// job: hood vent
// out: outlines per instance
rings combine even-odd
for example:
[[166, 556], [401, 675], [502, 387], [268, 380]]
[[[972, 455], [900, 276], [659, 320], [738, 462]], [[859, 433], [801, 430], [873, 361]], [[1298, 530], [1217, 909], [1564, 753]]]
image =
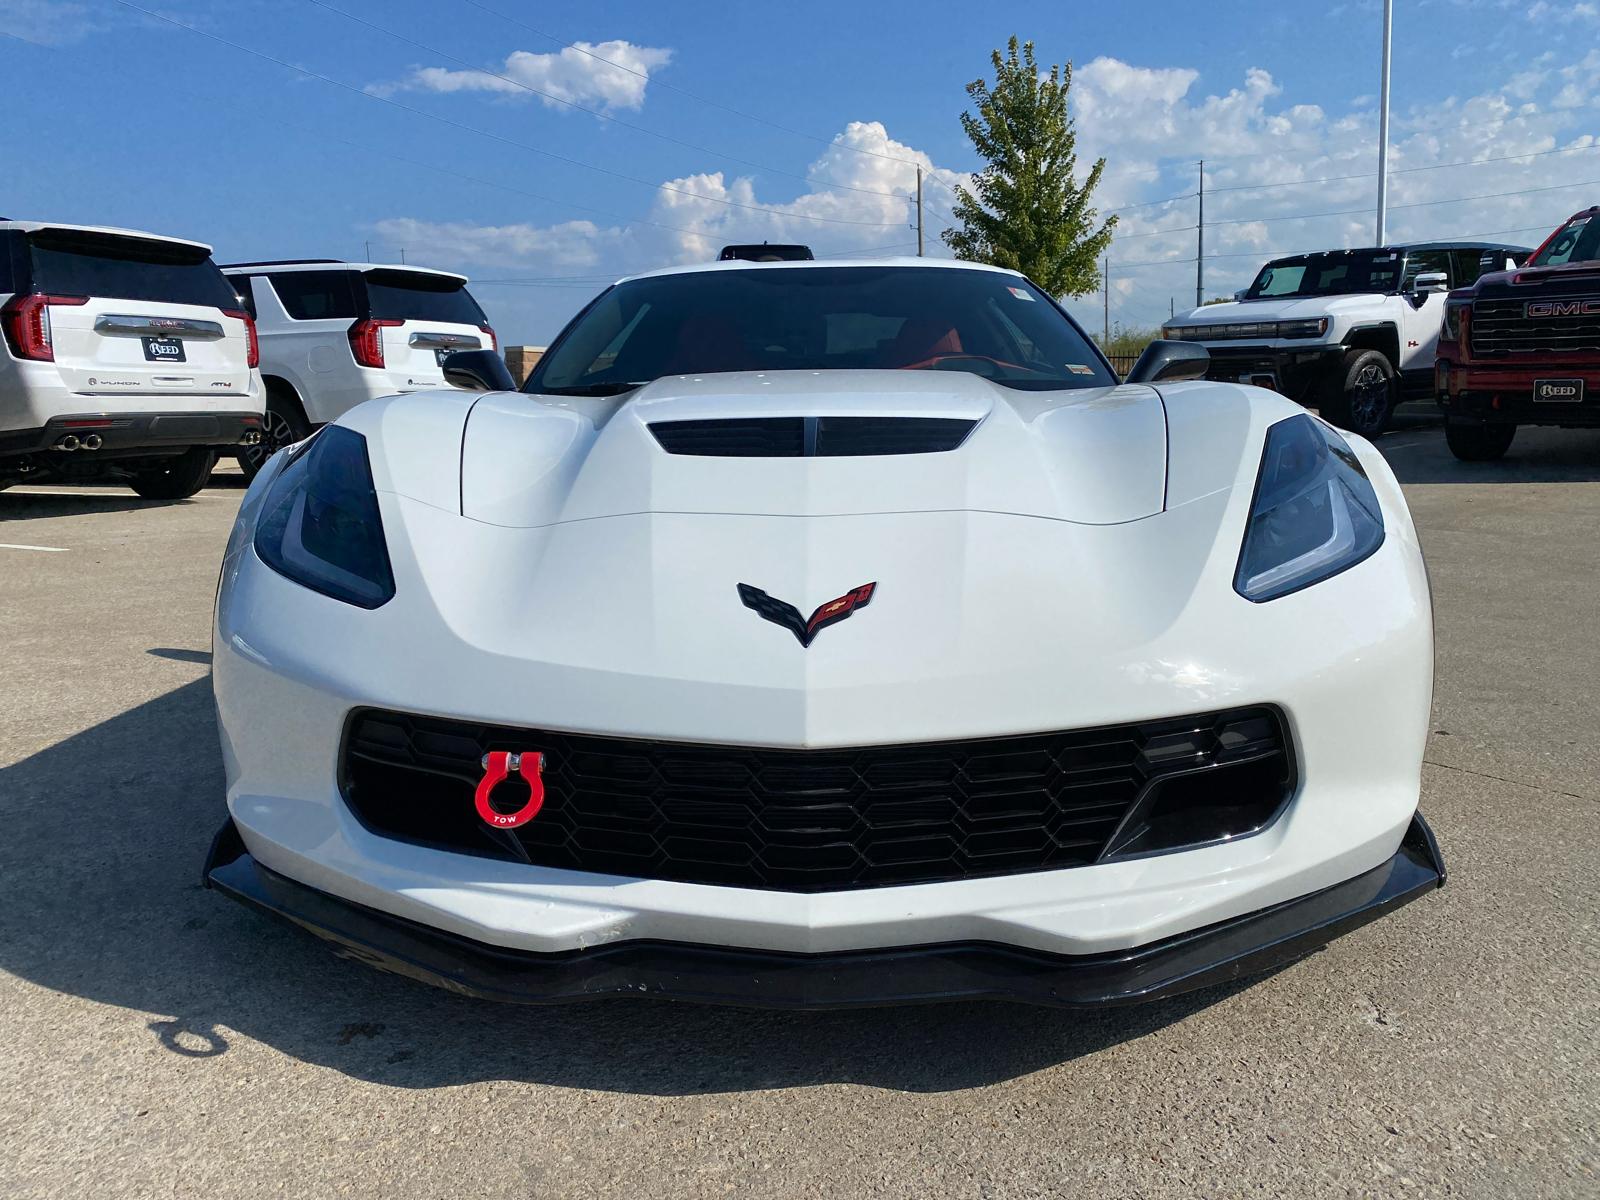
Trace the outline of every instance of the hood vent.
[[669, 454], [722, 457], [796, 457], [891, 455], [946, 452], [959, 448], [978, 421], [946, 418], [858, 417], [826, 417], [739, 418], [658, 422], [648, 426], [657, 440]]

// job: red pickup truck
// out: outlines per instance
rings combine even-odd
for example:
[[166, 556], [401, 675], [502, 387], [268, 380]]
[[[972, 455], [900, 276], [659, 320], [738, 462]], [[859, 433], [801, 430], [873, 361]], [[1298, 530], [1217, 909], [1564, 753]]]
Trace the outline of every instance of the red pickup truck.
[[1507, 269], [1485, 273], [1471, 286], [1448, 293], [1434, 372], [1435, 397], [1445, 415], [1447, 442], [1458, 460], [1493, 461], [1505, 455], [1519, 425], [1600, 427], [1600, 205], [1573, 215], [1521, 265], [1508, 260]]

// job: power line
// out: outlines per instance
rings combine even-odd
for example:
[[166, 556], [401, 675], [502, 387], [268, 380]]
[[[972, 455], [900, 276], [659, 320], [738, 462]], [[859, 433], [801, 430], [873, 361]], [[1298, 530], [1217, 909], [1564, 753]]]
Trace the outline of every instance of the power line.
[[881, 228], [896, 227], [900, 222], [866, 222], [787, 212], [762, 206], [750, 205], [652, 182], [570, 158], [401, 103], [296, 65], [156, 12], [141, 7], [128, 0], [114, 0], [119, 4], [153, 18], [334, 86], [448, 126], [481, 136], [549, 158], [640, 185], [730, 207], [782, 217], [836, 224]]

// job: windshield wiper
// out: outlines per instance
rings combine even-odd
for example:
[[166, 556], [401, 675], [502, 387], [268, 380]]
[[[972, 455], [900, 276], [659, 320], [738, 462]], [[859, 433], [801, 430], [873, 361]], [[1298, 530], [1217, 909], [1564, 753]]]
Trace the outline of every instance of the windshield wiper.
[[542, 394], [593, 397], [610, 396], [637, 389], [653, 381], [643, 381], [613, 382], [540, 389]]

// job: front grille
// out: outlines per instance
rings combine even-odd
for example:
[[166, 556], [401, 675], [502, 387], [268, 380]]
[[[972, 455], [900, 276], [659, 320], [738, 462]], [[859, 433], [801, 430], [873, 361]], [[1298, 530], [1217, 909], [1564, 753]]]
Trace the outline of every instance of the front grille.
[[724, 457], [779, 457], [891, 455], [946, 452], [958, 448], [976, 424], [975, 420], [938, 418], [866, 417], [823, 417], [738, 418], [657, 422], [648, 426], [660, 445], [670, 454]]
[[[1516, 353], [1553, 352], [1600, 352], [1600, 314], [1537, 317], [1532, 319], [1526, 315], [1527, 300], [1520, 299], [1487, 299], [1474, 302], [1470, 322], [1470, 342], [1475, 357]], [[1556, 304], [1569, 303], [1581, 308], [1583, 296], [1549, 295], [1541, 292], [1538, 299]], [[1592, 292], [1586, 299], [1594, 300]]]
[[[980, 740], [828, 750], [781, 750], [610, 738], [501, 727], [370, 710], [353, 715], [342, 756], [344, 794], [354, 812], [375, 834], [554, 868], [716, 885], [809, 892], [964, 879], [1087, 865], [1112, 850], [1166, 849], [1260, 827], [1292, 791], [1293, 770], [1281, 721], [1273, 709], [1257, 708], [1120, 727]], [[537, 818], [513, 831], [491, 829], [477, 817], [473, 800], [482, 756], [492, 750], [543, 751], [545, 799]], [[1207, 784], [1172, 792], [1191, 799], [1159, 799], [1179, 779]], [[1183, 806], [1201, 803], [1222, 816], [1212, 819]]]

